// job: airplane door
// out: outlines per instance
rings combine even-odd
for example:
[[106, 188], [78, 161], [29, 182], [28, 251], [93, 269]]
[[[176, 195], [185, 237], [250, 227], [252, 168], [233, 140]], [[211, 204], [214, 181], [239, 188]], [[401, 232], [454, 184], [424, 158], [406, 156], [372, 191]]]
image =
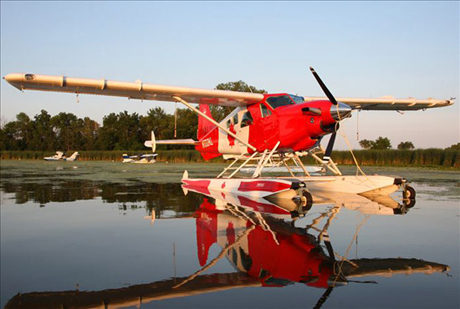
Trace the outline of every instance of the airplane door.
[[278, 141], [279, 134], [277, 128], [277, 118], [273, 111], [265, 104], [261, 103], [259, 107], [259, 111], [260, 113], [261, 119], [260, 123], [263, 134], [262, 140], [267, 148], [273, 148]]
[[[232, 120], [232, 121], [234, 125], [235, 134], [240, 138], [247, 142], [249, 142], [249, 134], [250, 126], [252, 125], [253, 121], [253, 120], [250, 113], [245, 109], [246, 110], [241, 111], [234, 116]], [[234, 144], [238, 146], [238, 150], [242, 153], [246, 151], [247, 147], [246, 145], [242, 143], [237, 140], [236, 139]]]

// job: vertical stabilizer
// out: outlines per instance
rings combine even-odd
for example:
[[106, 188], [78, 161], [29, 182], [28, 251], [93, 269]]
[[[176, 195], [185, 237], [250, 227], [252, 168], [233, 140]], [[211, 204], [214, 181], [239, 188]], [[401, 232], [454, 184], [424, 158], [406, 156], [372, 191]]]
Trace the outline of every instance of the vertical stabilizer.
[[[208, 133], [213, 129], [215, 128], [215, 125], [208, 120], [203, 117], [199, 116], [198, 121], [197, 139], [200, 140]], [[199, 110], [205, 114], [207, 116], [213, 119], [209, 106], [210, 105], [204, 104], [200, 104], [199, 106]]]

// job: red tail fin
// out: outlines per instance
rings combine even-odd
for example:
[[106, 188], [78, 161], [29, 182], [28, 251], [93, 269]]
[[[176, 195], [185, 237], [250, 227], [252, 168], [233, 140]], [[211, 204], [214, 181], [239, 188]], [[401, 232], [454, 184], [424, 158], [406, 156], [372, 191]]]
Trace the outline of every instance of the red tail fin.
[[[217, 126], [210, 121], [199, 115], [198, 124], [197, 136], [199, 143], [194, 148], [199, 151], [204, 159], [207, 160], [223, 155], [218, 151], [218, 144], [219, 136]], [[200, 104], [199, 109], [202, 112], [207, 116], [213, 119], [210, 111], [209, 105], [205, 104]]]
[[[203, 117], [199, 116], [198, 122], [197, 139], [200, 140], [216, 126], [211, 122]], [[212, 119], [213, 119], [211, 113], [209, 106], [209, 105], [205, 104], [200, 104], [199, 109], [199, 110]]]

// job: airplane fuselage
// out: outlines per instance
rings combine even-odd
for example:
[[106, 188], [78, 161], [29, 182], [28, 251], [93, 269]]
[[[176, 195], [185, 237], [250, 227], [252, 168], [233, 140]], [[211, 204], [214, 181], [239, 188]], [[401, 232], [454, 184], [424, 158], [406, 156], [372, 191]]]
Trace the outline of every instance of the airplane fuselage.
[[[327, 100], [308, 102], [303, 102], [303, 98], [286, 94], [266, 94], [263, 100], [246, 108], [238, 107], [223, 120], [220, 124], [245, 142], [255, 147], [256, 150], [249, 148], [239, 140], [231, 136], [226, 132], [215, 127], [199, 139], [200, 143], [195, 147], [207, 159], [223, 154], [228, 155], [237, 155], [247, 153], [261, 152], [273, 149], [279, 140], [278, 150], [295, 151], [302, 151], [310, 149], [315, 146], [324, 135], [334, 132], [340, 119], [349, 116], [350, 108], [345, 105], [337, 107]], [[206, 109], [207, 105], [201, 108]]]

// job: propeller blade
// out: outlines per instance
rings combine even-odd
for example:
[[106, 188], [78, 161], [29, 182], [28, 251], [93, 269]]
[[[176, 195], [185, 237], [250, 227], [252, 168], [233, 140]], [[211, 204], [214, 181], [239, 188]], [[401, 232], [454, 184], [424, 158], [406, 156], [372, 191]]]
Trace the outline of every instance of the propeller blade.
[[336, 261], [335, 256], [330, 240], [330, 238], [327, 232], [326, 231], [323, 235], [324, 243], [325, 244], [328, 251], [329, 257], [329, 259], [332, 261], [330, 262], [334, 262]]
[[325, 94], [329, 100], [333, 105], [337, 105], [338, 103], [332, 94], [328, 89], [319, 76], [316, 72], [313, 67], [310, 67], [310, 69], [312, 73], [322, 89]]
[[321, 297], [316, 304], [314, 308], [314, 309], [318, 309], [321, 308], [325, 301], [327, 300], [331, 293], [333, 289], [333, 287], [329, 287], [322, 295]]
[[323, 157], [323, 164], [328, 164], [330, 159], [330, 157], [332, 152], [336, 137], [336, 132], [333, 132], [331, 136], [326, 149], [325, 153]]

